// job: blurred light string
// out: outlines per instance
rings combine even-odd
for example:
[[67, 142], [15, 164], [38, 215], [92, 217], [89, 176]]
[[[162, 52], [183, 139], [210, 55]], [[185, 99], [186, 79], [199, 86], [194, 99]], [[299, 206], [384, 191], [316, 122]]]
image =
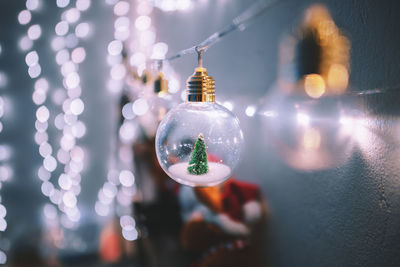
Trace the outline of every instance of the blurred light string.
[[[37, 51], [31, 50], [35, 41], [41, 37], [42, 29], [39, 24], [31, 25], [32, 11], [37, 10], [43, 2], [36, 0], [26, 0], [26, 9], [21, 11], [18, 16], [18, 22], [22, 25], [28, 25], [27, 35], [20, 40], [19, 45], [22, 51], [27, 51], [25, 61], [28, 67], [28, 73], [31, 79], [36, 79], [32, 99], [37, 106], [35, 128], [36, 128], [35, 141], [39, 146], [39, 153], [43, 158], [43, 162], [38, 171], [38, 177], [42, 181], [41, 192], [64, 213], [61, 219], [63, 226], [71, 228], [80, 220], [80, 213], [77, 207], [77, 197], [80, 192], [80, 173], [83, 168], [84, 152], [82, 148], [76, 145], [76, 140], [82, 137], [85, 132], [85, 125], [76, 118], [83, 112], [84, 104], [79, 97], [81, 93], [80, 82], [78, 71], [78, 64], [84, 60], [85, 52], [84, 48], [75, 48], [79, 42], [78, 37], [86, 37], [89, 25], [81, 23], [76, 25], [75, 32], [68, 33], [79, 20], [82, 12], [90, 8], [90, 0], [76, 0], [76, 6], [70, 8], [62, 13], [60, 22], [56, 24], [55, 31], [58, 36], [51, 41], [51, 46], [54, 51], [58, 51], [56, 55], [56, 61], [61, 67], [61, 73], [63, 77], [63, 86], [65, 90], [59, 89], [54, 90], [52, 97], [53, 103], [62, 105], [63, 112], [56, 116], [54, 123], [56, 128], [63, 131], [60, 141], [60, 148], [54, 156], [55, 152], [49, 142], [49, 124], [51, 113], [46, 102], [50, 85], [47, 79], [41, 76], [42, 70], [39, 61], [39, 55]], [[58, 179], [60, 190], [50, 180], [57, 167], [57, 161], [65, 167]], [[66, 7], [70, 4], [70, 0], [59, 0], [55, 3], [60, 9]], [[45, 206], [44, 213], [46, 219], [57, 219], [57, 217], [49, 216]], [[71, 54], [68, 49], [72, 50]]]
[[[98, 199], [95, 204], [95, 210], [98, 215], [104, 217], [117, 214], [120, 218], [120, 223], [122, 230], [122, 234], [125, 239], [131, 241], [137, 239], [138, 234], [135, 221], [131, 214], [131, 205], [133, 196], [136, 192], [135, 179], [132, 168], [133, 157], [132, 146], [132, 142], [121, 142], [119, 135], [117, 134], [111, 145], [112, 149], [110, 167], [108, 171], [107, 179], [98, 192]], [[131, 37], [131, 21], [128, 14], [131, 9], [131, 4], [127, 1], [116, 1], [114, 2], [108, 2], [112, 7], [115, 15], [114, 28], [114, 39], [110, 41], [107, 47], [107, 61], [111, 67], [110, 70], [110, 79], [107, 85], [111, 93], [120, 93], [123, 89], [127, 71], [126, 67], [123, 63], [123, 55], [122, 57], [124, 43]], [[124, 120], [117, 133], [119, 133], [124, 130], [130, 130], [125, 133], [133, 134], [132, 121], [134, 117], [133, 112], [132, 103], [127, 110], [121, 110], [122, 114], [129, 112], [132, 116]], [[146, 28], [150, 28], [148, 21], [150, 17], [146, 17]], [[145, 35], [142, 31], [138, 36]]]
[[[13, 171], [11, 167], [8, 163], [11, 157], [12, 152], [10, 147], [4, 144], [0, 144], [0, 193], [3, 186], [3, 183], [7, 181], [11, 178]], [[3, 232], [7, 229], [7, 223], [6, 219], [7, 211], [6, 207], [2, 203], [2, 198], [0, 194], [0, 240], [5, 240], [1, 236]], [[5, 245], [0, 241], [0, 264], [5, 264], [7, 260], [7, 256], [3, 250]], [[3, 96], [0, 96], [0, 118], [4, 118], [6, 108], [5, 99]], [[0, 72], [0, 89], [6, 85], [6, 75], [2, 72]], [[4, 134], [3, 133], [3, 124], [0, 120], [0, 135]], [[0, 58], [2, 55], [2, 47], [0, 43]]]
[[155, 61], [171, 61], [181, 57], [185, 55], [197, 53], [199, 51], [203, 51], [203, 52], [229, 34], [237, 30], [243, 31], [253, 20], [262, 15], [281, 1], [277, 0], [260, 0], [252, 5], [238, 16], [232, 20], [232, 22], [220, 31], [216, 32], [211, 35], [206, 39], [200, 43], [189, 48], [180, 51], [174, 55], [164, 59], [155, 59]]
[[[77, 140], [83, 137], [86, 132], [86, 125], [77, 117], [83, 113], [85, 106], [81, 97], [82, 89], [80, 84], [81, 80], [79, 73], [79, 65], [86, 59], [86, 50], [82, 47], [78, 47], [80, 40], [87, 38], [91, 30], [91, 25], [86, 22], [80, 22], [81, 13], [87, 10], [91, 4], [91, 0], [76, 0], [75, 7], [70, 7], [62, 13], [60, 21], [56, 24], [55, 29], [56, 37], [54, 37], [51, 43], [53, 50], [56, 52], [55, 57], [56, 62], [60, 67], [60, 73], [63, 78], [63, 89], [55, 89], [53, 96], [53, 103], [61, 106], [62, 112], [55, 116], [54, 125], [61, 132], [60, 147], [57, 152], [57, 160], [60, 165], [64, 165], [64, 170], [58, 179], [58, 184], [61, 189], [56, 189], [55, 194], [61, 197], [49, 198], [64, 213], [60, 219], [64, 227], [71, 228], [75, 226], [79, 221], [81, 216], [78, 206], [78, 197], [81, 191], [81, 173], [84, 167], [85, 155], [85, 151], [81, 146], [77, 145]], [[64, 9], [68, 7], [70, 1], [60, 0], [56, 3], [60, 9]]]

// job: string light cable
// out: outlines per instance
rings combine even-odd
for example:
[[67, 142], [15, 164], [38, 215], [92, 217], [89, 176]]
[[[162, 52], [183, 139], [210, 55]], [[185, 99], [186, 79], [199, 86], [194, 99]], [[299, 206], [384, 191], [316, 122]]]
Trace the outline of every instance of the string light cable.
[[186, 49], [180, 51], [174, 55], [164, 59], [155, 59], [155, 61], [172, 61], [186, 55], [191, 54], [199, 53], [200, 50], [204, 52], [213, 45], [229, 34], [238, 30], [242, 31], [246, 29], [246, 27], [252, 23], [255, 19], [264, 14], [276, 5], [283, 1], [275, 0], [260, 0], [252, 5], [238, 16], [234, 18], [230, 24], [226, 26], [221, 30], [212, 34], [206, 39], [198, 44]]

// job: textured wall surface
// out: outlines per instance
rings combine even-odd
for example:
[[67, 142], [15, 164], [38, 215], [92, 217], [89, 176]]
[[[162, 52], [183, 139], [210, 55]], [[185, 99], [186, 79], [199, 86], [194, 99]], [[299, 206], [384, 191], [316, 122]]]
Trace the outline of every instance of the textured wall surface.
[[[400, 266], [400, 148], [399, 95], [395, 90], [355, 97], [358, 113], [366, 121], [361, 130], [351, 131], [350, 141], [334, 151], [338, 161], [327, 168], [303, 170], [293, 167], [275, 147], [277, 143], [286, 143], [284, 135], [273, 136], [267, 129], [272, 125], [259, 116], [249, 118], [243, 113], [248, 104], [259, 104], [264, 95], [272, 88], [277, 76], [279, 46], [282, 38], [296, 28], [304, 10], [312, 1], [285, 0], [250, 26], [245, 31], [233, 33], [214, 46], [205, 54], [204, 63], [210, 75], [216, 80], [218, 101], [231, 100], [234, 104], [234, 111], [241, 120], [246, 140], [246, 148], [237, 174], [238, 178], [255, 182], [261, 185], [270, 209], [268, 244], [268, 256], [272, 266], [296, 267], [301, 266]], [[23, 53], [15, 46], [26, 29], [18, 24], [16, 14], [24, 7], [24, 1], [0, 1], [0, 24], [8, 26], [1, 28], [0, 42], [3, 50], [0, 60], [0, 70], [8, 74], [8, 84], [4, 94], [12, 104], [13, 112], [3, 120], [5, 127], [0, 143], [9, 143], [14, 150], [12, 165], [15, 171], [13, 181], [3, 186], [1, 193], [3, 203], [9, 207], [7, 218], [9, 224], [7, 235], [13, 238], [26, 228], [36, 228], [40, 218], [39, 213], [45, 200], [40, 193], [40, 183], [35, 175], [41, 159], [33, 142], [35, 109], [31, 99], [33, 83], [27, 76]], [[389, 88], [400, 89], [400, 23], [398, 19], [400, 5], [397, 1], [352, 0], [328, 0], [322, 2], [328, 7], [337, 25], [344, 31], [351, 41], [351, 69], [350, 82], [352, 91], [362, 91], [375, 88]], [[92, 0], [93, 9], [85, 16], [95, 27], [92, 37], [83, 45], [88, 48], [87, 60], [82, 65], [83, 98], [87, 106], [81, 119], [87, 123], [88, 131], [82, 142], [90, 151], [89, 165], [83, 175], [81, 205], [84, 211], [83, 222], [91, 222], [94, 217], [93, 206], [99, 189], [105, 179], [110, 150], [109, 140], [114, 131], [112, 117], [116, 103], [106, 91], [107, 66], [105, 57], [107, 44], [112, 39], [113, 21], [111, 9], [102, 1]], [[195, 1], [195, 10], [165, 14], [156, 10], [157, 39], [169, 44], [169, 53], [191, 46], [227, 24], [253, 1], [230, 0], [206, 1]], [[52, 86], [59, 86], [53, 56], [49, 51], [48, 39], [43, 38], [36, 49], [44, 56], [40, 58]], [[181, 77], [181, 88], [196, 64], [196, 56], [188, 56], [171, 63]], [[54, 24], [59, 17], [55, 6], [48, 5], [34, 20], [41, 23]], [[283, 116], [278, 118], [284, 131], [294, 131], [292, 126], [282, 123], [291, 120]], [[54, 31], [50, 26], [43, 35]]]

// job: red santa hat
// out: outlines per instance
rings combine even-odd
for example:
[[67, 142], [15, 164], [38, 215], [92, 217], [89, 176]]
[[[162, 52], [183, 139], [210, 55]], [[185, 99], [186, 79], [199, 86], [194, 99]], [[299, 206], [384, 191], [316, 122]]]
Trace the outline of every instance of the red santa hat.
[[233, 178], [231, 178], [224, 184], [224, 188], [222, 196], [223, 208], [223, 212], [227, 214], [232, 219], [238, 221], [242, 221], [251, 222], [261, 217], [260, 191], [258, 186], [254, 184], [237, 180]]

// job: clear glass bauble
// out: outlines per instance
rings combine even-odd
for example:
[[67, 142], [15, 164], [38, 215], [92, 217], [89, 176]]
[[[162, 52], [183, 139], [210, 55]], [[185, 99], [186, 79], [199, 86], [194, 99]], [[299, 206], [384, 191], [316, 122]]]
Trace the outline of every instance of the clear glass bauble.
[[[224, 181], [231, 176], [234, 168], [239, 161], [243, 143], [243, 135], [237, 118], [234, 114], [224, 107], [216, 103], [202, 102], [188, 102], [181, 104], [170, 110], [161, 122], [158, 128], [156, 136], [156, 149], [158, 161], [165, 172], [173, 179], [182, 184], [193, 186], [214, 186]], [[198, 136], [203, 136], [206, 149], [208, 169], [207, 173], [201, 174], [193, 174], [189, 173], [188, 168], [196, 142], [200, 137]]]
[[359, 128], [353, 116], [346, 114], [352, 114], [351, 109], [338, 97], [327, 97], [316, 100], [303, 97], [282, 95], [278, 92], [266, 96], [266, 101], [260, 106], [258, 119], [263, 133], [267, 133], [269, 137], [264, 139], [266, 147], [265, 151], [273, 151], [274, 156], [277, 156], [290, 167], [302, 171], [312, 171], [325, 170], [339, 167], [345, 164], [349, 159], [354, 147], [354, 142], [350, 135], [359, 132]]
[[151, 139], [155, 137], [158, 126], [160, 122], [166, 114], [171, 108], [174, 102], [171, 95], [165, 95], [151, 94], [153, 95], [143, 97], [136, 100], [133, 104], [133, 110], [139, 123], [143, 129], [147, 137]]

